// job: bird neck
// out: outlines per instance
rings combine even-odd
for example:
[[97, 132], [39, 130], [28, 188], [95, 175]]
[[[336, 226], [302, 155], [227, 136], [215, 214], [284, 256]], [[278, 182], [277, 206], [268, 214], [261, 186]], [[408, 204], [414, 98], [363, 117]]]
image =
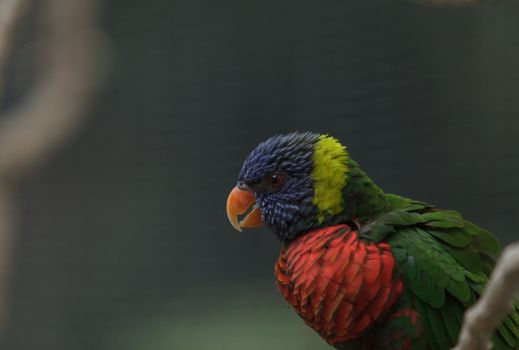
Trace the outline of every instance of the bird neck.
[[387, 205], [385, 193], [370, 179], [354, 160], [349, 159], [349, 176], [347, 185], [343, 188], [344, 209], [341, 215], [343, 220], [356, 220], [360, 222], [364, 222], [373, 219], [382, 213], [387, 209]]
[[318, 229], [338, 224], [352, 222], [359, 224], [372, 220], [387, 210], [388, 207], [385, 194], [364, 172], [354, 160], [348, 159], [348, 177], [345, 185], [342, 190], [342, 198], [338, 212], [322, 216], [322, 210], [313, 204], [309, 209], [313, 214], [304, 217], [293, 223], [288, 230], [281, 230], [275, 226], [271, 227], [274, 232], [285, 245], [290, 243], [296, 238], [307, 233], [312, 230]]

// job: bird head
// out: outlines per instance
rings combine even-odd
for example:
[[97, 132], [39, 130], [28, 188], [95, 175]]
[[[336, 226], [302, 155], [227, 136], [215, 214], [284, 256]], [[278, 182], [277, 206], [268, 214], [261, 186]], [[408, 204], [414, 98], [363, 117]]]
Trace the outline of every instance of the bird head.
[[[339, 221], [345, 212], [345, 199], [343, 191], [348, 182], [348, 178], [350, 161], [345, 147], [336, 139], [328, 135], [307, 132], [305, 133], [296, 132], [290, 134], [274, 136], [258, 145], [245, 160], [236, 186], [229, 195], [227, 202], [227, 215], [232, 225], [238, 230], [266, 225], [283, 241], [290, 240], [313, 228]], [[244, 217], [239, 221], [239, 215]]]

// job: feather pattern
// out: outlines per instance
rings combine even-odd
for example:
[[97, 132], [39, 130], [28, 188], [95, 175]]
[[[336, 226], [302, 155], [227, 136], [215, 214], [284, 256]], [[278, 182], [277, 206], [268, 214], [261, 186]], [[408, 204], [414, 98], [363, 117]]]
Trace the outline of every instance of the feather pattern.
[[[450, 349], [456, 342], [465, 309], [476, 301], [488, 279], [489, 270], [493, 267], [495, 255], [500, 251], [497, 241], [489, 232], [463, 219], [459, 213], [454, 211], [437, 209], [427, 204], [388, 194], [387, 199], [388, 206], [387, 213], [381, 215], [363, 227], [362, 234], [366, 239], [376, 242], [387, 242], [390, 246], [400, 271], [406, 292], [409, 296], [414, 307], [422, 318], [427, 348], [432, 349]], [[493, 339], [495, 349], [519, 349], [519, 309], [517, 305], [498, 329]]]
[[[414, 337], [418, 334], [417, 329], [421, 329], [416, 313], [411, 309], [395, 304], [403, 289], [402, 282], [397, 272], [395, 260], [388, 244], [382, 242], [377, 244], [360, 240], [358, 233], [346, 225], [338, 225], [308, 232], [283, 248], [275, 267], [275, 273], [278, 289], [289, 304], [294, 308], [307, 324], [315, 330], [330, 344], [340, 348], [371, 336], [380, 335], [380, 324], [387, 319], [389, 324], [407, 322], [413, 325], [408, 333]], [[404, 332], [401, 327], [395, 327], [394, 332], [388, 334], [389, 326], [384, 328], [388, 349], [408, 349], [412, 341], [402, 342], [403, 336], [395, 336]]]

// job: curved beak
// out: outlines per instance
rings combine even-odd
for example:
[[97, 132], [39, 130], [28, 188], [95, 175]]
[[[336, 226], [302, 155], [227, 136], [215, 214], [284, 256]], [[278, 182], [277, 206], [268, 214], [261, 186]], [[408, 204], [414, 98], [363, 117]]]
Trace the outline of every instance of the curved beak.
[[[264, 225], [264, 223], [261, 219], [261, 213], [259, 209], [255, 204], [256, 204], [255, 198], [252, 192], [246, 191], [236, 187], [230, 192], [227, 201], [226, 209], [227, 211], [227, 215], [230, 222], [235, 229], [241, 232], [243, 228], [259, 227]], [[249, 212], [240, 222], [238, 216]]]

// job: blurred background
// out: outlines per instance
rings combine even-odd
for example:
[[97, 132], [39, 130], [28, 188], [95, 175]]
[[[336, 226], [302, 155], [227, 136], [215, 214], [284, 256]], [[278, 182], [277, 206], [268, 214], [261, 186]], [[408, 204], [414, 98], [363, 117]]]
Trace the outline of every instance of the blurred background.
[[[3, 342], [5, 349], [96, 349], [105, 350], [226, 349], [281, 349], [316, 350], [329, 348], [286, 305], [274, 288], [273, 267], [280, 245], [265, 228], [239, 233], [230, 227], [225, 214], [225, 198], [235, 183], [243, 159], [261, 141], [277, 133], [304, 130], [333, 134], [348, 146], [351, 155], [384, 190], [461, 211], [465, 217], [493, 231], [504, 245], [519, 238], [519, 2], [511, 0], [464, 6], [427, 6], [411, 1], [308, 1], [110, 0], [102, 7], [101, 24], [111, 43], [109, 78], [80, 130], [18, 188], [16, 230], [12, 247], [7, 330]], [[16, 102], [31, 77], [30, 63], [35, 44], [29, 19], [18, 34], [17, 49], [5, 95], [6, 106]]]

